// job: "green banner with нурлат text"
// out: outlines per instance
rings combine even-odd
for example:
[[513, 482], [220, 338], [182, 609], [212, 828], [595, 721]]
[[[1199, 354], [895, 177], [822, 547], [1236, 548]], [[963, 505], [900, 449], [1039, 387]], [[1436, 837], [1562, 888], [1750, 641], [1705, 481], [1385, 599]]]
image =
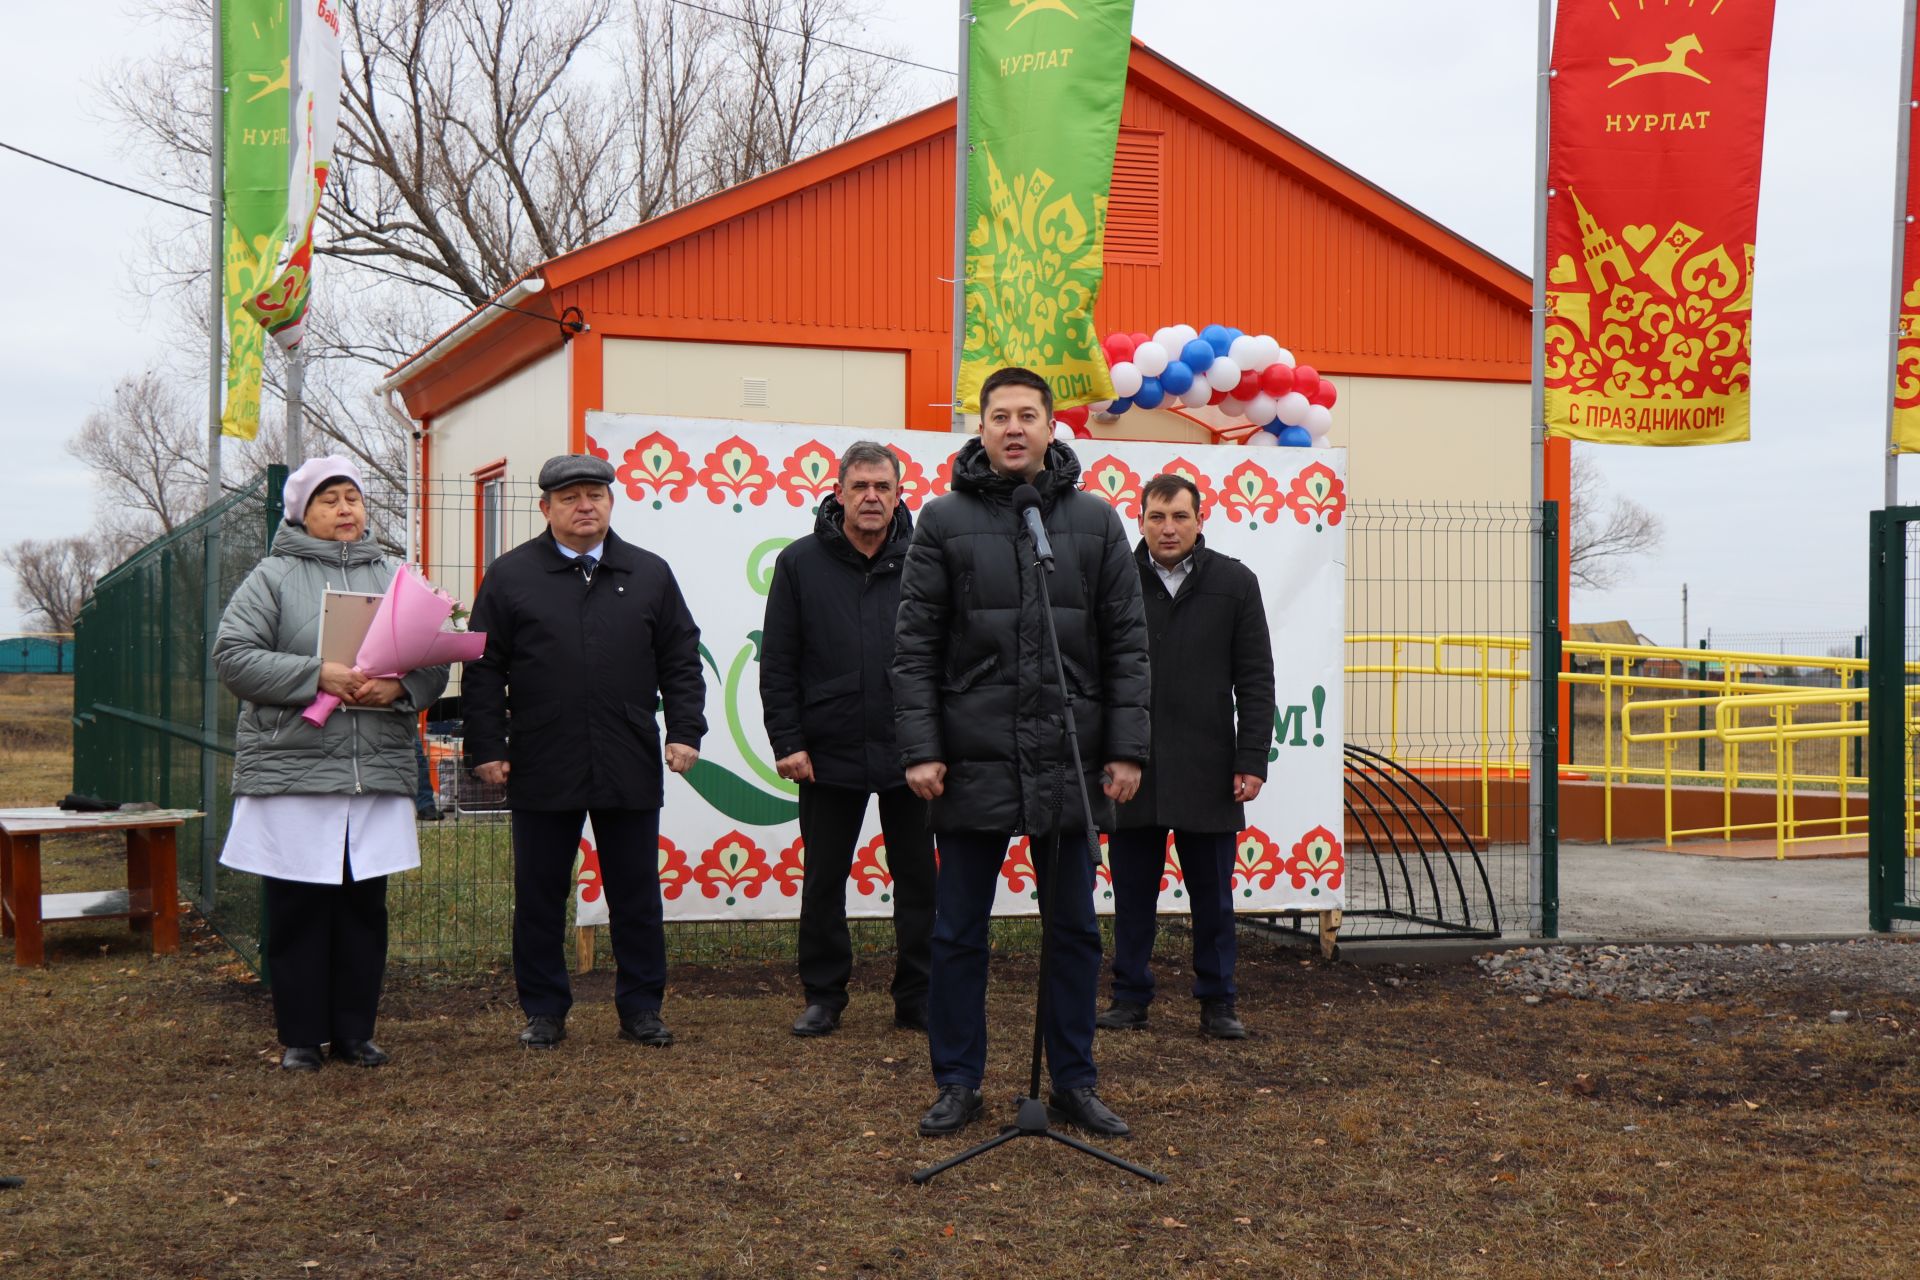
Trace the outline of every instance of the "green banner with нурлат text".
[[961, 408], [977, 412], [980, 386], [993, 369], [1008, 365], [1025, 366], [1048, 380], [1059, 408], [1112, 398], [1113, 392], [1092, 317], [1103, 271], [1103, 234], [1129, 51], [1132, 0], [974, 0], [969, 44], [964, 329], [955, 393]]
[[246, 310], [246, 303], [272, 281], [286, 227], [290, 127], [289, 101], [291, 52], [286, 0], [222, 0], [222, 67], [225, 86], [223, 199], [224, 203], [224, 307], [228, 334], [227, 381], [222, 433], [251, 440], [258, 432], [266, 331]]

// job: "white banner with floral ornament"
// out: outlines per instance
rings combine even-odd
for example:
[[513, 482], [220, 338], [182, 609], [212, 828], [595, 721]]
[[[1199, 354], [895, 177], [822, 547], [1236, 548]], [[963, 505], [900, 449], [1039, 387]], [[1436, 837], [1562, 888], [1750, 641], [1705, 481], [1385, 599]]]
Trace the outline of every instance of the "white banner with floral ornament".
[[[624, 538], [667, 558], [701, 630], [709, 728], [695, 771], [667, 777], [659, 846], [660, 887], [668, 920], [795, 918], [799, 911], [804, 849], [797, 823], [796, 788], [775, 773], [758, 694], [759, 648], [773, 560], [781, 548], [812, 530], [817, 502], [833, 488], [839, 454], [856, 439], [880, 440], [904, 460], [903, 500], [914, 510], [947, 490], [953, 456], [967, 436], [597, 413], [587, 415], [588, 449], [615, 464], [613, 527]], [[1248, 808], [1234, 870], [1235, 907], [1246, 912], [1341, 909], [1344, 901], [1342, 698], [1346, 494], [1343, 451], [1081, 440], [1074, 441], [1088, 489], [1112, 503], [1136, 541], [1143, 483], [1162, 471], [1184, 473], [1201, 488], [1208, 545], [1251, 566], [1260, 577], [1276, 662], [1278, 706], [1268, 785]], [[870, 805], [846, 890], [849, 916], [890, 916], [892, 880], [875, 807]], [[1013, 841], [1000, 878], [996, 914], [1035, 914], [1037, 893], [1025, 837]], [[582, 849], [576, 919], [583, 926], [607, 920], [590, 831]], [[1176, 913], [1186, 906], [1182, 868], [1170, 841], [1159, 909]], [[1111, 883], [1104, 859], [1094, 886], [1098, 909], [1111, 910]]]

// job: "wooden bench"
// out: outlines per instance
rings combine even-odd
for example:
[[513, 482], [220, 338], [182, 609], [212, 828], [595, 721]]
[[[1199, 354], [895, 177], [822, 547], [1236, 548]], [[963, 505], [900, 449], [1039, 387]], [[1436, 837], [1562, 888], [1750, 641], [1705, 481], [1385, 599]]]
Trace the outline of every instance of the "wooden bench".
[[[83, 919], [126, 918], [135, 932], [150, 934], [153, 954], [171, 954], [179, 948], [176, 831], [186, 820], [202, 815], [189, 810], [151, 810], [143, 812], [71, 813], [54, 808], [0, 810], [0, 936], [14, 937], [16, 966], [44, 966], [43, 922]], [[87, 835], [117, 830], [126, 833], [127, 889], [41, 895], [40, 838], [51, 835]]]

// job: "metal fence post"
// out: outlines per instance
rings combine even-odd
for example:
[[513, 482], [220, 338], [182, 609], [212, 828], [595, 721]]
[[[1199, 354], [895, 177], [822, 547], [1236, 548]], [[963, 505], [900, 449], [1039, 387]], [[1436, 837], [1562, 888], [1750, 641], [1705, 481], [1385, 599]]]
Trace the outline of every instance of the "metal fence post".
[[1558, 690], [1562, 660], [1559, 607], [1559, 584], [1562, 570], [1558, 502], [1548, 501], [1541, 503], [1541, 581], [1539, 586], [1542, 602], [1540, 697], [1541, 730], [1535, 769], [1540, 772], [1540, 842], [1541, 936], [1558, 937], [1558, 763], [1559, 711]]
[[219, 594], [220, 562], [219, 516], [212, 517], [202, 528], [203, 586], [200, 613], [201, 624], [200, 793], [199, 806], [205, 816], [200, 819], [200, 888], [196, 903], [203, 914], [210, 915], [214, 910], [216, 853], [214, 843], [217, 826], [213, 816], [217, 805], [217, 771], [219, 758], [213, 747], [218, 721], [218, 684], [212, 655], [221, 612]]
[[[1698, 771], [1704, 774], [1706, 770], [1707, 749], [1705, 737], [1701, 737], [1697, 742], [1698, 754]], [[1706, 707], [1702, 705], [1696, 708], [1696, 728], [1704, 733], [1706, 726]], [[1706, 663], [1704, 657], [1696, 666], [1696, 678], [1704, 683], [1706, 676]], [[1702, 637], [1697, 646], [1703, 651], [1708, 648], [1708, 640]]]
[[[1852, 740], [1853, 762], [1853, 772], [1856, 777], [1864, 777], [1863, 761], [1865, 744], [1861, 738], [1856, 737]], [[1866, 633], [1860, 632], [1854, 636], [1854, 658], [1859, 659], [1865, 656]], [[1852, 673], [1851, 687], [1857, 689], [1865, 686], [1865, 674], [1857, 670]], [[1848, 719], [1859, 719], [1859, 704], [1850, 704], [1852, 708], [1849, 713]]]
[[1905, 840], [1905, 648], [1904, 639], [1905, 593], [1905, 525], [1891, 508], [1870, 514], [1869, 637], [1869, 927], [1876, 931], [1891, 931], [1894, 878], [1900, 872]]

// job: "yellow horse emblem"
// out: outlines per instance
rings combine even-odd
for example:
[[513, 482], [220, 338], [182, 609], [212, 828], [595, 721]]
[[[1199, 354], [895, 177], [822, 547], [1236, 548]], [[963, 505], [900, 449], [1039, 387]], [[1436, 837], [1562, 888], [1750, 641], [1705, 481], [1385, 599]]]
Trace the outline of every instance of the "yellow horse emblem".
[[1058, 11], [1077, 21], [1077, 15], [1068, 6], [1065, 0], [1010, 0], [1019, 11], [1007, 25], [1008, 30], [1025, 18], [1040, 11]]
[[1643, 64], [1632, 58], [1614, 57], [1608, 59], [1611, 66], [1625, 66], [1631, 68], [1608, 84], [1609, 89], [1625, 81], [1646, 75], [1665, 74], [1683, 75], [1710, 84], [1709, 78], [1686, 63], [1691, 54], [1703, 52], [1703, 48], [1696, 34], [1688, 34], [1664, 46], [1669, 56], [1658, 61]]

